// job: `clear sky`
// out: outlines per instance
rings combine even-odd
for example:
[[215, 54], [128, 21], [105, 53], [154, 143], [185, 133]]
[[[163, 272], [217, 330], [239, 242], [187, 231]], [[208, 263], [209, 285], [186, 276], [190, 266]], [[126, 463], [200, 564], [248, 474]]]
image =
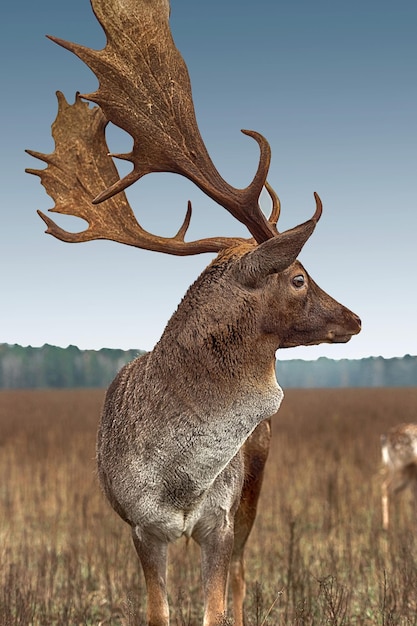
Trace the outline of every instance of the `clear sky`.
[[[268, 179], [282, 199], [281, 231], [309, 218], [314, 211], [313, 191], [320, 193], [324, 207], [323, 217], [299, 258], [319, 285], [362, 317], [364, 331], [345, 345], [281, 350], [278, 358], [355, 358], [417, 354], [417, 106], [417, 3], [413, 0], [294, 1], [172, 0], [171, 26], [176, 44], [189, 67], [197, 116], [203, 138], [219, 171], [233, 186], [244, 187], [251, 181], [259, 159], [256, 143], [239, 132], [243, 127], [264, 133], [272, 147], [272, 163]], [[76, 91], [88, 93], [97, 87], [96, 78], [77, 58], [45, 38], [46, 33], [98, 49], [104, 46], [104, 37], [87, 1], [22, 0], [5, 5], [0, 25], [1, 66], [1, 215], [0, 242], [2, 298], [0, 312], [0, 342], [37, 346], [47, 343], [60, 346], [77, 345], [82, 349], [119, 348], [152, 349], [187, 288], [213, 257], [206, 255], [184, 258], [144, 251], [105, 241], [68, 245], [47, 236], [35, 209], [46, 210], [54, 205], [37, 178], [24, 173], [24, 168], [43, 168], [43, 164], [23, 152], [27, 148], [46, 153], [54, 151], [50, 128], [57, 112], [56, 90], [61, 90], [72, 103]], [[141, 179], [128, 193], [129, 200], [144, 227], [160, 235], [173, 236], [182, 221], [188, 198], [193, 202], [194, 212], [189, 239], [215, 235], [248, 236], [241, 226], [190, 183], [172, 175], [156, 174]], [[111, 151], [126, 151], [131, 143], [119, 133], [110, 131], [108, 140]], [[55, 216], [62, 227], [81, 230], [73, 219]]]

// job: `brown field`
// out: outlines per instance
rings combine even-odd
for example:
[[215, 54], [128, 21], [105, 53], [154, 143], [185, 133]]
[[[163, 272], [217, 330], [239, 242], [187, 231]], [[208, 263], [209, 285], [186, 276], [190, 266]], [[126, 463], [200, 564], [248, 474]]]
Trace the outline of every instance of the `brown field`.
[[[417, 625], [417, 547], [413, 506], [408, 491], [398, 496], [390, 533], [381, 531], [379, 434], [398, 422], [417, 420], [417, 388], [407, 389], [288, 390], [282, 408], [273, 423], [274, 437], [256, 523], [246, 551], [248, 591], [246, 604], [247, 626], [288, 625]], [[108, 506], [97, 485], [94, 460], [96, 426], [104, 392], [96, 391], [0, 391], [0, 622], [1, 626], [98, 625], [144, 624], [144, 584], [127, 527]], [[200, 589], [198, 551], [193, 543], [178, 542], [170, 551], [170, 600], [173, 626], [201, 625], [202, 602]]]

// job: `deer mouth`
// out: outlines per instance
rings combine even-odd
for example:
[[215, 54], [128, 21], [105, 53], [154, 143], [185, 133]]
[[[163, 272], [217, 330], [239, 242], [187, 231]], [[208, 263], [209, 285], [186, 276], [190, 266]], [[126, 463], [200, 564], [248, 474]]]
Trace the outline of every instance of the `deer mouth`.
[[327, 334], [326, 339], [327, 343], [347, 343], [352, 337], [360, 332], [361, 328], [361, 321], [359, 317], [355, 316], [353, 320], [354, 321], [353, 328], [349, 330], [344, 329], [346, 328], [335, 329], [329, 330]]
[[304, 339], [299, 336], [295, 339], [288, 339], [284, 341], [280, 344], [280, 348], [289, 348], [301, 346], [313, 346], [322, 344], [347, 343], [352, 337], [355, 333], [351, 333], [345, 332], [343, 333], [332, 330], [325, 334], [321, 334], [314, 338]]
[[326, 338], [326, 342], [329, 343], [346, 343], [356, 334], [358, 334], [354, 332], [350, 333], [340, 333], [340, 334], [335, 331], [329, 331]]

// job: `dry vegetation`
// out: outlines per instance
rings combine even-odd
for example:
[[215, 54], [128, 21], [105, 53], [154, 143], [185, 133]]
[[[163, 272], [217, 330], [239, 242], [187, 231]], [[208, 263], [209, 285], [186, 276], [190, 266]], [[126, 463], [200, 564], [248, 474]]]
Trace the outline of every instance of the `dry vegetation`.
[[[248, 591], [246, 609], [248, 626], [286, 625], [417, 625], [417, 549], [412, 504], [406, 492], [399, 497], [390, 533], [381, 531], [379, 434], [397, 422], [417, 420], [417, 389], [343, 390], [289, 390], [273, 425], [274, 437], [256, 524], [247, 549]], [[0, 618], [1, 626], [106, 624], [121, 625], [144, 623], [144, 586], [126, 525], [108, 507], [97, 486], [94, 461], [95, 429], [104, 392], [96, 391], [4, 391], [0, 393]], [[180, 542], [172, 548], [170, 564], [172, 623], [179, 626], [193, 626], [201, 623], [201, 597], [197, 548], [191, 543]]]

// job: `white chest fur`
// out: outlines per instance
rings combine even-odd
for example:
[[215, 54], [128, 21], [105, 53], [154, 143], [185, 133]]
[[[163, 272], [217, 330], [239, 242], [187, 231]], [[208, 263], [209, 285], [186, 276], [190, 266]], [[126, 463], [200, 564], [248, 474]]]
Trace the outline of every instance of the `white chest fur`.
[[260, 422], [277, 412], [283, 397], [283, 393], [274, 376], [272, 384], [262, 391], [247, 389], [247, 393], [208, 419], [204, 415], [192, 423], [186, 421], [182, 429], [177, 423], [170, 437], [161, 437], [153, 455], [152, 462], [143, 463], [140, 455], [131, 460], [129, 473], [135, 474], [134, 484], [138, 486], [136, 493], [131, 495], [129, 504], [130, 516], [135, 523], [138, 533], [141, 527], [171, 541], [184, 534], [191, 535], [196, 527], [203, 525], [207, 531], [214, 526], [227, 523], [230, 511], [241, 489], [242, 469], [239, 460], [233, 460], [248, 437]]

